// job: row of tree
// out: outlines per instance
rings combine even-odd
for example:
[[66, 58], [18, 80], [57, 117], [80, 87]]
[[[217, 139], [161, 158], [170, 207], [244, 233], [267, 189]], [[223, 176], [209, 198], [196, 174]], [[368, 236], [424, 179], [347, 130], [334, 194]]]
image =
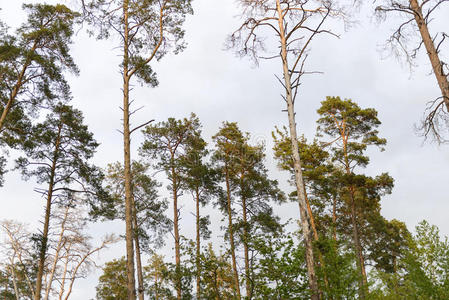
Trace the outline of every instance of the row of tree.
[[[152, 126], [153, 119], [135, 127], [130, 126], [131, 108], [130, 87], [134, 77], [146, 85], [155, 86], [159, 83], [149, 63], [161, 58], [170, 51], [177, 53], [184, 49], [182, 26], [187, 15], [193, 13], [189, 0], [139, 1], [135, 0], [78, 1], [73, 11], [66, 6], [41, 4], [23, 6], [28, 12], [28, 20], [12, 35], [3, 23], [0, 32], [0, 98], [1, 102], [0, 143], [3, 149], [17, 149], [27, 155], [16, 160], [16, 166], [26, 179], [33, 177], [42, 186], [36, 190], [46, 199], [43, 227], [33, 238], [36, 249], [34, 275], [22, 275], [28, 282], [24, 288], [37, 300], [41, 298], [43, 289], [48, 299], [53, 280], [50, 263], [58, 267], [61, 248], [52, 239], [55, 207], [61, 209], [87, 205], [92, 217], [125, 220], [127, 298], [145, 297], [145, 275], [141, 254], [151, 246], [160, 243], [166, 231], [173, 231], [175, 258], [173, 281], [177, 300], [189, 294], [183, 264], [178, 201], [183, 191], [192, 194], [196, 207], [196, 240], [195, 244], [196, 298], [202, 298], [202, 264], [201, 237], [207, 234], [208, 219], [200, 215], [200, 205], [213, 199], [227, 221], [226, 231], [227, 251], [230, 256], [232, 297], [257, 298], [255, 268], [260, 262], [254, 255], [264, 252], [255, 249], [257, 237], [275, 240], [284, 229], [273, 212], [273, 203], [284, 202], [286, 197], [279, 189], [276, 181], [268, 179], [263, 145], [251, 145], [248, 134], [242, 132], [235, 123], [225, 122], [213, 139], [215, 147], [211, 150], [201, 136], [200, 122], [194, 115], [184, 120], [170, 119]], [[336, 292], [342, 278], [334, 279], [329, 256], [356, 266], [357, 297], [364, 299], [373, 294], [369, 287], [368, 268], [398, 275], [400, 256], [412, 242], [403, 223], [385, 220], [380, 214], [380, 197], [391, 192], [393, 180], [387, 173], [372, 177], [359, 173], [370, 162], [364, 151], [371, 145], [382, 147], [386, 141], [378, 136], [377, 128], [380, 123], [374, 109], [361, 109], [353, 101], [330, 97], [321, 103], [317, 140], [311, 143], [298, 136], [295, 117], [295, 103], [303, 76], [309, 74], [305, 64], [313, 39], [320, 34], [336, 35], [327, 25], [329, 19], [348, 20], [349, 16], [342, 3], [326, 1], [278, 0], [239, 1], [245, 18], [241, 27], [229, 37], [228, 45], [242, 55], [249, 55], [257, 62], [271, 45], [265, 45], [267, 29], [272, 30], [280, 50], [272, 58], [280, 58], [283, 78], [278, 78], [283, 88], [289, 127], [274, 131], [276, 157], [281, 168], [291, 172], [294, 192], [288, 195], [299, 203], [301, 244], [282, 244], [280, 252], [295, 248], [304, 252], [306, 275], [294, 280], [298, 285], [306, 279], [309, 287], [300, 290], [314, 299], [340, 297]], [[107, 175], [89, 162], [98, 145], [83, 121], [81, 112], [70, 106], [70, 87], [64, 77], [65, 72], [79, 73], [69, 51], [76, 23], [92, 24], [91, 33], [99, 38], [119, 37], [122, 61], [120, 66], [123, 79], [123, 126], [124, 162], [110, 166]], [[449, 101], [447, 67], [440, 59], [439, 51], [447, 35], [441, 33], [441, 42], [431, 37], [427, 26], [434, 10], [446, 1], [412, 1], [401, 3], [393, 1], [377, 7], [377, 13], [398, 12], [413, 16], [394, 33], [392, 39], [404, 47], [404, 26], [414, 22], [419, 30], [421, 41], [410, 57], [424, 44], [443, 95], [436, 100], [424, 123], [425, 133], [433, 132], [438, 139], [443, 140], [441, 121], [445, 121]], [[170, 220], [162, 213], [169, 205], [158, 197], [158, 184], [147, 175], [150, 168], [166, 173], [172, 198], [173, 214]], [[144, 127], [145, 142], [139, 147], [143, 162], [131, 161], [131, 134]], [[16, 270], [13, 263], [5, 270], [15, 278], [26, 271], [25, 264]], [[7, 155], [0, 158], [0, 175], [5, 174]], [[242, 246], [244, 271], [240, 274], [238, 252]], [[46, 114], [43, 122], [37, 122], [39, 112]], [[5, 223], [8, 230], [21, 225]], [[271, 259], [283, 257], [278, 251]], [[265, 289], [274, 285], [268, 280]], [[242, 282], [245, 289], [244, 293], [239, 289]], [[17, 286], [14, 294], [20, 298]], [[17, 244], [12, 237], [9, 244]], [[210, 256], [216, 257], [210, 247]]]

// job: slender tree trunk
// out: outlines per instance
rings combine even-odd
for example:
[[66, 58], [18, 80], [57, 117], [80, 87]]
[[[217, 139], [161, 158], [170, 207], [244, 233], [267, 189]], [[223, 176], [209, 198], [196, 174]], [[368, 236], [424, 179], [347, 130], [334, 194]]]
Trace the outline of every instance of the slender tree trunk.
[[239, 283], [239, 277], [238, 273], [236, 260], [235, 249], [233, 229], [231, 199], [230, 183], [228, 165], [226, 161], [225, 166], [225, 175], [227, 195], [227, 205], [228, 219], [229, 235], [231, 251], [232, 262], [234, 277], [235, 287], [235, 291], [237, 295], [238, 300], [242, 299], [241, 298], [240, 288]]
[[178, 197], [177, 190], [178, 192], [176, 172], [174, 166], [174, 159], [172, 153], [172, 165], [171, 169], [172, 173], [173, 202], [174, 222], [174, 226], [175, 248], [176, 272], [176, 285], [177, 299], [179, 300], [182, 298], [181, 275], [181, 270], [180, 247], [180, 242], [178, 218]]
[[17, 281], [15, 273], [13, 261], [10, 267], [9, 265], [9, 267], [13, 281], [13, 285], [14, 291], [16, 298], [16, 300], [20, 300], [19, 289], [18, 291]]
[[48, 189], [47, 200], [44, 221], [44, 225], [41, 243], [39, 251], [39, 255], [38, 270], [36, 278], [36, 286], [34, 298], [36, 300], [41, 300], [42, 281], [44, 270], [47, 248], [50, 219], [52, 201], [54, 186], [55, 175], [61, 139], [61, 133], [63, 125], [61, 120], [58, 128], [58, 132], [57, 137], [55, 143], [55, 149], [53, 153], [53, 159], [51, 168], [50, 173], [50, 179]]
[[444, 73], [443, 65], [439, 57], [439, 54], [434, 44], [433, 38], [430, 35], [426, 21], [423, 16], [422, 9], [417, 0], [409, 0], [411, 8], [414, 12], [414, 17], [420, 32], [423, 43], [425, 46], [428, 55], [436, 78], [441, 91], [446, 108], [449, 113], [449, 83], [448, 79]]
[[248, 226], [247, 213], [246, 197], [242, 194], [244, 193], [243, 188], [244, 190], [243, 181], [243, 176], [242, 174], [240, 185], [241, 185], [242, 197], [243, 223], [243, 235], [244, 257], [245, 261], [246, 293], [246, 299], [249, 299], [248, 300], [252, 298], [252, 293], [250, 273], [249, 255], [248, 238], [248, 231], [247, 224]]
[[133, 218], [133, 226], [134, 236], [135, 248], [136, 260], [137, 272], [138, 286], [138, 290], [137, 292], [139, 300], [144, 300], [144, 292], [143, 271], [141, 258], [141, 254], [139, 236], [138, 232], [139, 228], [137, 220], [137, 214], [135, 201], [134, 196], [134, 194], [132, 194], [132, 198]]
[[129, 105], [129, 92], [130, 88], [129, 65], [129, 34], [128, 11], [129, 0], [123, 0], [123, 15], [124, 29], [123, 44], [124, 48], [123, 67], [123, 119], [124, 153], [125, 200], [125, 214], [126, 236], [126, 247], [127, 269], [127, 282], [128, 300], [136, 300], [135, 277], [133, 236], [134, 235], [132, 223], [132, 197], [131, 174], [130, 138], [130, 124], [129, 120], [130, 116]]
[[59, 236], [58, 243], [56, 248], [56, 252], [54, 255], [54, 259], [49, 278], [45, 293], [44, 300], [48, 300], [56, 271], [60, 255], [60, 252], [62, 248], [65, 244], [65, 239], [64, 235], [65, 231], [65, 225], [67, 220], [69, 207], [68, 205], [67, 207], [64, 214], [64, 218], [61, 224], [61, 230]]
[[334, 196], [333, 201], [332, 219], [333, 225], [333, 238], [335, 242], [337, 241], [337, 237], [336, 222], [336, 212], [337, 200], [336, 196]]
[[[357, 266], [359, 270], [360, 274], [359, 287], [359, 298], [363, 300], [366, 298], [367, 284], [367, 280], [366, 273], [360, 239], [358, 230], [357, 217], [357, 213], [355, 199], [355, 190], [354, 186], [349, 186], [349, 192], [351, 211], [351, 218], [353, 234], [353, 239], [355, 250]], [[351, 172], [350, 165], [347, 150], [347, 145], [349, 136], [346, 133], [346, 128], [344, 124], [341, 129], [341, 134], [343, 142], [343, 150], [345, 165], [346, 174], [350, 176]]]
[[198, 188], [197, 186], [195, 190], [196, 202], [196, 266], [197, 272], [196, 277], [196, 281], [197, 299], [201, 299], [201, 268], [200, 259], [201, 251], [200, 244], [201, 240], [200, 233], [200, 197]]
[[59, 300], [62, 300], [63, 294], [64, 296], [65, 288], [65, 283], [67, 276], [67, 272], [69, 261], [69, 255], [66, 255], [66, 259], [65, 259], [63, 275], [61, 279], [61, 286], [60, 291], [58, 297]]
[[286, 96], [287, 108], [291, 141], [292, 145], [293, 159], [295, 175], [295, 181], [297, 190], [298, 200], [300, 211], [301, 227], [303, 232], [305, 245], [307, 271], [308, 275], [309, 285], [312, 292], [311, 299], [314, 300], [318, 300], [320, 292], [319, 291], [315, 269], [315, 263], [313, 251], [313, 238], [311, 233], [310, 218], [307, 211], [306, 197], [301, 166], [301, 162], [299, 152], [295, 116], [291, 79], [288, 66], [287, 53], [287, 42], [285, 38], [285, 35], [283, 15], [279, 0], [276, 0], [278, 16], [279, 18], [279, 26], [281, 42], [281, 55], [283, 67], [284, 82], [286, 91]]
[[355, 250], [357, 258], [357, 265], [359, 269], [361, 277], [359, 282], [360, 288], [359, 295], [360, 299], [366, 299], [367, 280], [365, 267], [363, 255], [361, 246], [359, 233], [358, 230], [358, 226], [356, 216], [356, 206], [354, 196], [354, 188], [352, 187], [350, 188], [351, 208], [351, 218], [353, 229], [353, 235]]

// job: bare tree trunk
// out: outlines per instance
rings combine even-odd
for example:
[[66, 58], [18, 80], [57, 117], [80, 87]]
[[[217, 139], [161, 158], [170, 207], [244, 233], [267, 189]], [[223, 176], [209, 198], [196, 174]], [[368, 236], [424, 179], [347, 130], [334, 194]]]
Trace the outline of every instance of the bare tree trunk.
[[54, 276], [56, 272], [58, 262], [60, 254], [60, 252], [65, 243], [64, 238], [65, 229], [65, 225], [68, 215], [68, 211], [70, 206], [67, 206], [67, 207], [64, 214], [64, 218], [61, 224], [61, 230], [59, 236], [58, 243], [56, 248], [56, 252], [54, 255], [54, 261], [51, 269], [49, 278], [45, 293], [44, 300], [48, 300], [49, 298], [53, 280], [54, 280]]
[[66, 255], [66, 259], [64, 265], [64, 269], [63, 274], [60, 285], [61, 286], [59, 294], [59, 300], [62, 300], [62, 298], [64, 294], [65, 290], [65, 284], [67, 277], [67, 272], [69, 261], [69, 255]]
[[423, 43], [426, 49], [436, 78], [441, 91], [446, 108], [449, 113], [449, 83], [448, 78], [444, 75], [443, 65], [439, 57], [437, 49], [435, 47], [434, 42], [429, 32], [427, 24], [424, 18], [422, 13], [422, 9], [417, 0], [409, 0], [411, 7], [414, 12], [414, 17], [420, 32]]
[[18, 291], [17, 281], [15, 273], [13, 261], [10, 267], [9, 265], [9, 267], [13, 281], [14, 292], [16, 297], [16, 300], [20, 300], [19, 289]]
[[292, 148], [294, 169], [295, 173], [295, 180], [300, 211], [301, 226], [304, 238], [309, 285], [312, 292], [311, 299], [314, 300], [318, 300], [320, 292], [319, 291], [315, 269], [315, 263], [313, 251], [313, 238], [311, 233], [310, 218], [307, 211], [307, 207], [305, 189], [302, 172], [299, 152], [293, 99], [291, 79], [288, 66], [287, 53], [287, 45], [283, 23], [283, 13], [279, 1], [279, 0], [276, 1], [279, 19], [279, 26], [281, 42], [281, 56], [283, 67], [284, 82], [286, 91], [285, 100], [286, 98], [290, 133]]
[[196, 275], [196, 283], [197, 295], [197, 299], [201, 299], [201, 268], [200, 259], [201, 251], [200, 244], [201, 240], [200, 231], [200, 199], [198, 187], [197, 186], [195, 190], [196, 200], [196, 266], [197, 270]]
[[235, 287], [235, 291], [237, 294], [237, 299], [241, 300], [241, 296], [239, 282], [239, 277], [238, 273], [236, 260], [235, 249], [233, 229], [232, 214], [231, 203], [230, 178], [229, 180], [228, 166], [226, 161], [225, 166], [226, 185], [227, 193], [227, 201], [228, 223], [229, 233], [231, 252], [232, 262], [234, 277]]
[[139, 300], [144, 300], [144, 292], [143, 271], [141, 258], [141, 254], [139, 238], [137, 231], [139, 229], [137, 219], [137, 214], [135, 202], [134, 195], [132, 195], [132, 199], [133, 203], [132, 202], [133, 214], [133, 226], [134, 236], [135, 246], [136, 260], [137, 270], [138, 286], [138, 290], [137, 292]]
[[55, 149], [53, 153], [53, 158], [50, 176], [50, 180], [48, 190], [46, 207], [44, 221], [44, 226], [41, 243], [39, 251], [39, 257], [38, 270], [36, 278], [36, 286], [34, 298], [36, 300], [41, 300], [42, 281], [46, 256], [49, 228], [51, 209], [54, 185], [56, 166], [59, 154], [60, 143], [61, 133], [63, 126], [61, 122], [58, 127], [58, 132], [57, 137], [55, 143]]
[[125, 213], [126, 235], [126, 247], [127, 269], [127, 276], [128, 280], [127, 284], [128, 296], [128, 300], [136, 300], [135, 279], [134, 254], [133, 235], [134, 235], [132, 223], [132, 198], [131, 175], [130, 139], [130, 126], [129, 119], [130, 115], [129, 106], [129, 91], [130, 87], [129, 66], [129, 34], [128, 11], [129, 0], [124, 0], [123, 3], [124, 34], [123, 39], [124, 44], [123, 73], [123, 120], [124, 152], [125, 201]]
[[180, 245], [179, 226], [178, 221], [179, 223], [178, 212], [178, 196], [177, 192], [178, 192], [176, 172], [174, 167], [173, 156], [175, 154], [172, 154], [172, 177], [173, 199], [174, 221], [174, 226], [175, 248], [176, 274], [176, 285], [177, 299], [179, 300], [182, 298], [181, 275]]

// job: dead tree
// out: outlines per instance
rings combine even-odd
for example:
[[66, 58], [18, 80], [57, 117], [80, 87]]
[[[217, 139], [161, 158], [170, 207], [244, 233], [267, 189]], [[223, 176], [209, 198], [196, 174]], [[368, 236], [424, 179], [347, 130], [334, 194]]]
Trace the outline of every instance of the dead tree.
[[[331, 30], [323, 28], [328, 19], [338, 17], [344, 17], [344, 13], [331, 1], [287, 0], [239, 0], [242, 11], [243, 24], [230, 36], [228, 42], [230, 48], [237, 48], [237, 53], [242, 56], [249, 55], [257, 64], [260, 59], [274, 59], [280, 58], [283, 78], [276, 77], [284, 89], [282, 97], [286, 103], [291, 141], [295, 174], [295, 181], [300, 211], [301, 227], [304, 237], [309, 285], [312, 292], [311, 299], [319, 299], [320, 292], [318, 287], [313, 249], [313, 238], [311, 226], [311, 216], [307, 210], [307, 204], [301, 167], [301, 161], [299, 151], [294, 107], [303, 75], [314, 73], [306, 71], [305, 64], [312, 40], [319, 35], [323, 34], [336, 36]], [[268, 32], [272, 32], [277, 43], [276, 50], [270, 52], [264, 42]]]
[[[416, 0], [388, 0], [383, 4], [376, 7], [376, 14], [381, 20], [385, 19], [387, 14], [395, 14], [403, 18], [403, 21], [397, 28], [387, 41], [389, 45], [393, 46], [393, 49], [397, 49], [396, 54], [403, 55], [408, 63], [412, 64], [417, 54], [424, 44], [432, 69], [435, 76], [441, 92], [441, 96], [434, 100], [429, 102], [426, 109], [424, 119], [420, 129], [423, 131], [423, 135], [427, 138], [430, 133], [439, 143], [448, 141], [443, 132], [447, 130], [449, 123], [449, 79], [448, 81], [449, 70], [448, 65], [441, 58], [441, 50], [444, 43], [449, 36], [444, 32], [437, 32], [433, 37], [429, 30], [429, 24], [434, 17], [435, 11], [449, 0], [423, 0], [421, 3]], [[418, 40], [416, 45], [410, 48], [410, 43], [417, 38]]]

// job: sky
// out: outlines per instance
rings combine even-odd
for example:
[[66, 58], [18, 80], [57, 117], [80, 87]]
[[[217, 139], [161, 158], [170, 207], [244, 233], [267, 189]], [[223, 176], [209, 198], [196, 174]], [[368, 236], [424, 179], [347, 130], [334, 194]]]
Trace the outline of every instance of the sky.
[[[438, 226], [444, 235], [449, 235], [449, 203], [445, 183], [449, 177], [449, 159], [448, 146], [424, 141], [416, 132], [415, 127], [420, 122], [427, 102], [439, 96], [439, 90], [425, 52], [421, 51], [412, 70], [399, 59], [385, 53], [383, 45], [399, 21], [393, 19], [378, 23], [372, 15], [372, 8], [364, 7], [354, 13], [354, 24], [348, 30], [336, 25], [340, 38], [322, 37], [313, 42], [307, 66], [324, 73], [305, 78], [296, 103], [298, 131], [310, 139], [314, 137], [319, 104], [327, 96], [338, 96], [351, 99], [363, 107], [371, 107], [377, 109], [382, 123], [379, 129], [380, 135], [388, 140], [385, 151], [370, 150], [371, 163], [365, 172], [372, 175], [388, 172], [395, 180], [394, 192], [382, 199], [382, 213], [386, 218], [404, 221], [411, 230], [423, 218]], [[289, 191], [286, 174], [276, 169], [271, 150], [272, 146], [271, 132], [275, 126], [288, 125], [283, 102], [280, 96], [282, 90], [274, 75], [281, 72], [279, 60], [263, 61], [256, 67], [249, 60], [238, 58], [224, 47], [224, 40], [241, 22], [236, 1], [223, 1], [195, 0], [193, 5], [195, 13], [187, 19], [185, 26], [187, 49], [178, 55], [169, 55], [154, 65], [160, 84], [156, 89], [135, 84], [131, 96], [137, 107], [144, 106], [132, 119], [133, 124], [138, 125], [152, 119], [163, 121], [169, 117], [182, 118], [193, 112], [198, 115], [203, 125], [203, 133], [208, 141], [217, 131], [223, 121], [237, 121], [241, 129], [250, 133], [253, 142], [264, 141], [267, 147], [267, 163], [272, 177], [278, 179], [283, 189]], [[94, 162], [102, 167], [123, 157], [121, 134], [116, 130], [121, 128], [121, 79], [118, 66], [120, 61], [116, 40], [98, 41], [89, 37], [82, 28], [74, 39], [72, 54], [81, 71], [78, 77], [67, 75], [73, 94], [72, 104], [83, 112], [86, 122], [100, 144]], [[33, 230], [41, 224], [44, 202], [32, 189], [38, 185], [32, 181], [24, 182], [16, 171], [7, 173], [5, 186], [0, 189], [0, 219], [13, 219], [28, 223]], [[13, 28], [19, 25], [24, 19], [20, 0], [0, 0], [0, 19]], [[89, 299], [95, 296], [95, 288], [100, 271], [96, 271], [86, 279], [78, 281], [71, 299]], [[193, 239], [193, 202], [185, 196], [182, 203], [181, 233]], [[91, 224], [89, 232], [96, 240], [107, 232], [124, 233], [124, 224], [117, 222]], [[118, 243], [97, 257], [100, 264], [125, 254], [124, 243]], [[297, 204], [288, 204], [275, 210], [284, 218], [298, 218]], [[430, 28], [433, 33], [449, 26], [449, 18], [441, 17], [435, 19]], [[132, 156], [136, 157], [142, 137], [137, 133], [132, 139]], [[167, 235], [167, 245], [161, 250], [168, 260], [172, 259], [172, 239]], [[438, 16], [448, 16], [448, 8], [438, 11]], [[217, 216], [214, 220], [221, 219], [209, 207], [204, 212]], [[214, 221], [212, 225], [218, 230], [220, 222]], [[162, 196], [169, 197], [168, 193], [162, 188]], [[214, 240], [221, 241], [223, 237], [215, 236]], [[38, 1], [24, 1], [31, 4]]]

